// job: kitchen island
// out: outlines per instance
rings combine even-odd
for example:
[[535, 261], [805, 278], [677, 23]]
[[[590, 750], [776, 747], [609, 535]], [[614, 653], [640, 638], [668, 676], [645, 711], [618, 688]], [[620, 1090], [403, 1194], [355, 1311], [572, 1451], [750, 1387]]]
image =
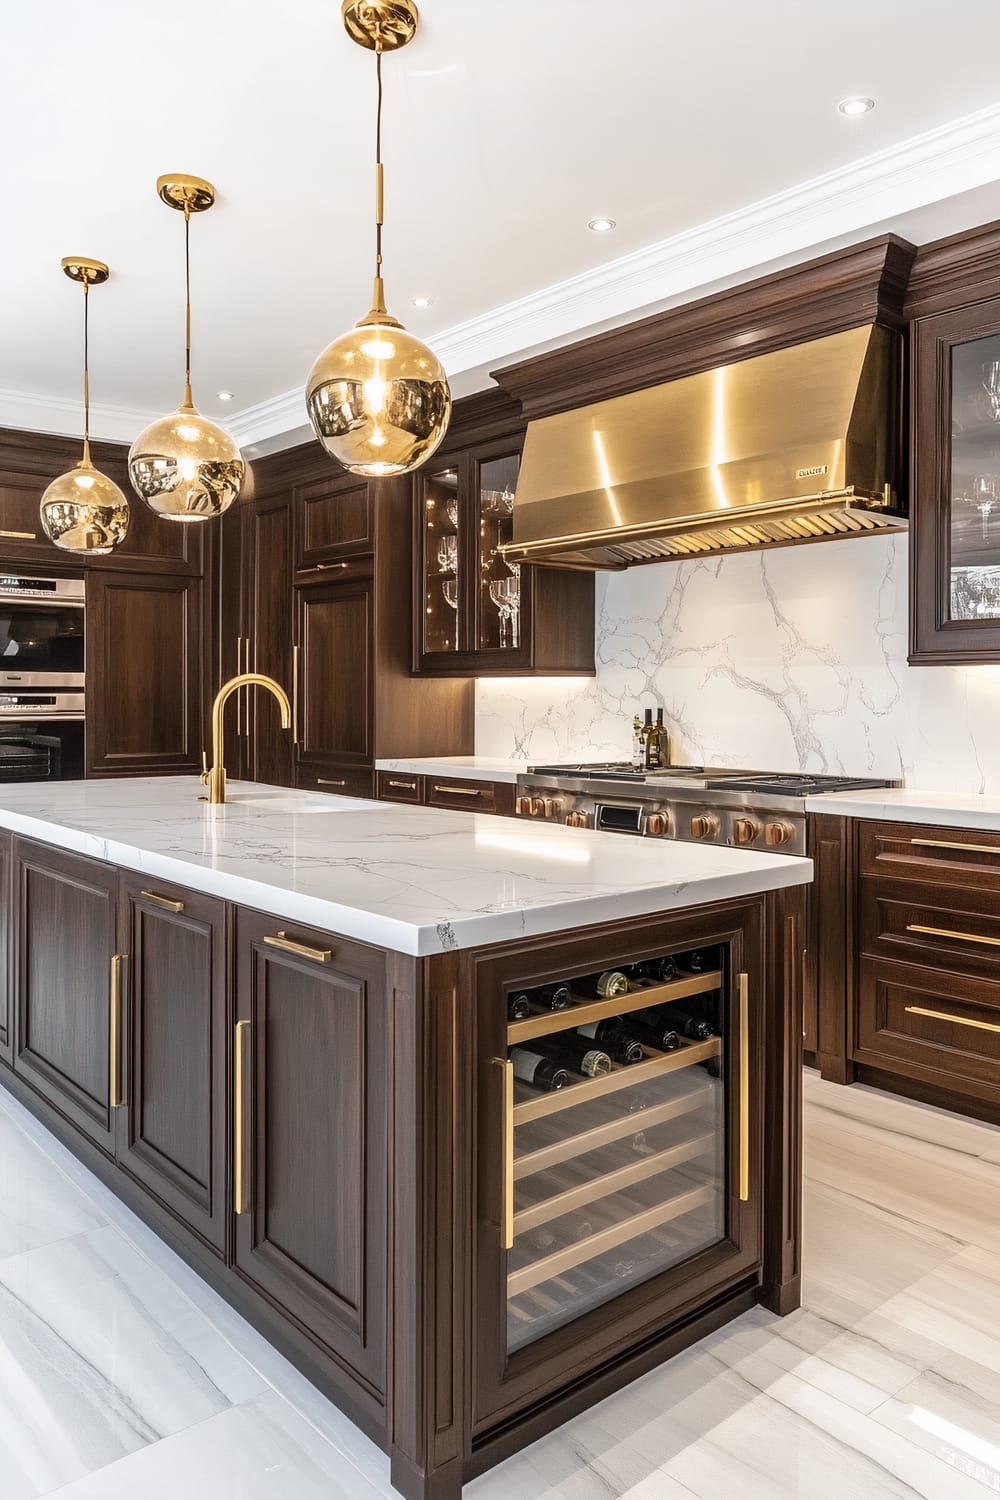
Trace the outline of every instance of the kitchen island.
[[235, 783], [226, 806], [208, 808], [193, 777], [6, 787], [0, 812], [4, 986], [0, 1015], [0, 1080], [391, 1454], [393, 1482], [404, 1495], [450, 1500], [473, 1475], [757, 1302], [783, 1313], [798, 1304], [803, 890], [812, 873], [807, 859], [672, 843]]

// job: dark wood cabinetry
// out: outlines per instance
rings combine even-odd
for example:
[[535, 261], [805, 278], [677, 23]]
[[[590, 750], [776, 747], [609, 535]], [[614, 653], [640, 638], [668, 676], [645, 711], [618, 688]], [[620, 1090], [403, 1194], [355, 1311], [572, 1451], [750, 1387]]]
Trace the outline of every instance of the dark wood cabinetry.
[[377, 774], [377, 796], [381, 800], [465, 811], [490, 813], [513, 817], [515, 809], [515, 783], [450, 776], [442, 773], [431, 776], [381, 770]]
[[386, 1386], [387, 1016], [384, 955], [372, 949], [301, 928], [288, 931], [272, 917], [241, 909], [236, 926], [237, 1066], [242, 1072], [236, 1096], [246, 1175], [236, 1232], [236, 1271], [291, 1322], [302, 1337], [320, 1344], [381, 1402]]
[[18, 926], [14, 967], [16, 1013], [15, 1071], [90, 1140], [110, 1154], [114, 1149], [114, 1124], [110, 1093], [111, 1021], [113, 1001], [112, 961], [116, 954], [116, 920], [117, 870], [98, 861], [19, 839], [15, 841], [16, 906]]
[[122, 1040], [123, 1107], [118, 1109], [116, 1152], [119, 1165], [220, 1255], [225, 1250], [227, 1219], [227, 1017], [226, 904], [207, 896], [123, 871], [120, 880], [120, 947], [128, 965]]
[[198, 770], [204, 741], [202, 671], [204, 648], [201, 579], [182, 576], [93, 572], [87, 576], [87, 775], [184, 773]]
[[296, 582], [313, 582], [320, 575], [346, 560], [369, 556], [375, 551], [375, 510], [377, 499], [377, 487], [348, 473], [338, 472], [310, 485], [298, 486], [295, 491], [296, 516], [295, 561]]
[[0, 1062], [10, 1064], [12, 1060], [14, 1006], [12, 980], [12, 924], [11, 920], [12, 904], [12, 834], [0, 832]]
[[374, 717], [375, 675], [372, 655], [374, 640], [374, 579], [369, 578], [343, 583], [326, 583], [296, 590], [296, 611], [293, 696], [296, 718], [294, 733], [296, 773], [317, 777], [335, 770], [370, 768], [374, 758]]

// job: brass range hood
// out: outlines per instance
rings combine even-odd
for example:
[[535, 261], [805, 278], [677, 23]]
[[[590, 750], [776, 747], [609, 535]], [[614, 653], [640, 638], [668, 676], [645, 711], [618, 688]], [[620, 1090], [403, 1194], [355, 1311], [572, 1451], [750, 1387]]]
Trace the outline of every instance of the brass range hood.
[[590, 405], [529, 422], [514, 504], [512, 541], [503, 550], [508, 563], [536, 563], [572, 569], [615, 569], [676, 558], [905, 529], [907, 512], [898, 494], [901, 447], [901, 338], [880, 324], [869, 324]]

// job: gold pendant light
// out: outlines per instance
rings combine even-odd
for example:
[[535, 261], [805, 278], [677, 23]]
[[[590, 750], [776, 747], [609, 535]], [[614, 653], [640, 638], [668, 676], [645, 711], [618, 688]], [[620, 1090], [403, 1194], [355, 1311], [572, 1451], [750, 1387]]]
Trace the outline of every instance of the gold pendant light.
[[157, 180], [157, 191], [164, 204], [184, 213], [186, 310], [185, 377], [183, 401], [175, 412], [152, 423], [133, 443], [129, 455], [129, 472], [134, 489], [153, 511], [164, 519], [185, 523], [204, 521], [223, 514], [238, 497], [247, 469], [236, 441], [222, 427], [201, 415], [193, 405], [191, 383], [190, 215], [210, 209], [215, 200], [215, 187], [201, 178], [168, 173]]
[[89, 287], [107, 282], [110, 273], [106, 263], [80, 257], [66, 257], [61, 262], [65, 275], [84, 286], [84, 440], [82, 459], [72, 470], [53, 481], [43, 494], [40, 504], [40, 521], [46, 536], [57, 547], [70, 552], [103, 555], [110, 553], [126, 538], [129, 522], [129, 503], [120, 488], [92, 465], [89, 444]]
[[333, 341], [316, 360], [307, 382], [307, 411], [321, 445], [350, 472], [371, 477], [402, 474], [417, 468], [435, 452], [445, 434], [451, 414], [451, 396], [445, 372], [435, 353], [386, 311], [382, 273], [383, 173], [381, 154], [382, 53], [406, 46], [416, 31], [419, 16], [413, 0], [344, 0], [341, 17], [350, 38], [375, 53], [378, 93], [376, 137], [376, 261], [372, 309], [353, 329]]

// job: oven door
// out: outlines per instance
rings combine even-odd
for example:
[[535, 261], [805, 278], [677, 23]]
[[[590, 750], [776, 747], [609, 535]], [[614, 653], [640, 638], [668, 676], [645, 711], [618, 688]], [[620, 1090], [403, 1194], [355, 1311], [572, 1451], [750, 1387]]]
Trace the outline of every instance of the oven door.
[[57, 679], [63, 686], [82, 688], [84, 684], [84, 607], [82, 602], [54, 601], [0, 596], [0, 690], [47, 686]]
[[0, 719], [0, 784], [11, 783], [82, 779], [84, 774], [84, 724], [82, 717], [68, 720], [40, 718], [32, 721]]

